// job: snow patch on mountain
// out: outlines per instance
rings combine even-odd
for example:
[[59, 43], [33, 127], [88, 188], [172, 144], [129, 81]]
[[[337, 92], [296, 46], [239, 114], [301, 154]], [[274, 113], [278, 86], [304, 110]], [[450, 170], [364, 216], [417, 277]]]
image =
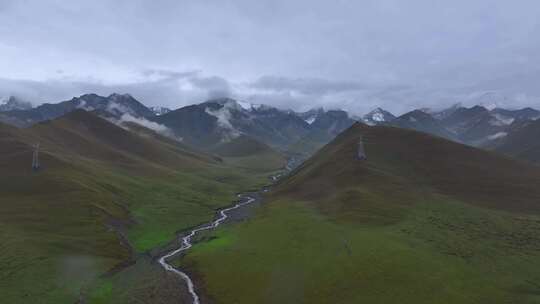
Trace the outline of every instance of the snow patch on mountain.
[[388, 112], [380, 108], [376, 108], [376, 109], [363, 116], [364, 123], [365, 122], [369, 125], [373, 125], [380, 124], [382, 123], [391, 121], [395, 119], [395, 116]]
[[317, 117], [310, 117], [306, 119], [305, 118], [305, 122], [311, 125], [312, 123], [313, 125], [313, 121], [314, 123]]
[[385, 121], [384, 116], [382, 113], [373, 113], [371, 117], [373, 121], [383, 122]]
[[154, 107], [149, 107], [149, 108], [154, 114], [158, 116], [163, 115], [170, 112], [172, 110], [166, 107], [158, 106], [152, 106]]

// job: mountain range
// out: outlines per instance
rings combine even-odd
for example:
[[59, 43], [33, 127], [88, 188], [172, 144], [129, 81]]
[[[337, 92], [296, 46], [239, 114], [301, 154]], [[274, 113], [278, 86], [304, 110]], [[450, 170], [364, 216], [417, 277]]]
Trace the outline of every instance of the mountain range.
[[108, 115], [119, 116], [126, 114], [138, 117], [146, 117], [155, 115], [152, 111], [128, 94], [112, 94], [107, 97], [100, 96], [95, 94], [86, 94], [79, 97], [75, 97], [69, 100], [54, 104], [48, 103], [43, 104], [34, 108], [26, 109], [17, 108], [0, 113], [0, 120], [17, 126], [26, 127], [47, 120], [51, 120], [78, 109], [83, 109], [89, 111], [98, 111]]
[[[86, 94], [55, 104], [44, 104], [34, 108], [6, 107], [0, 114], [0, 121], [20, 127], [28, 127], [37, 123], [54, 119], [78, 109], [91, 111], [114, 122], [121, 124], [127, 121], [140, 124], [180, 140], [189, 145], [210, 151], [218, 146], [239, 136], [247, 136], [285, 152], [292, 145], [300, 147], [303, 140], [302, 152], [311, 153], [355, 122], [345, 111], [319, 109], [303, 113], [298, 113], [263, 105], [253, 105], [227, 98], [215, 99], [173, 110], [163, 107], [147, 107], [128, 94], [115, 94], [105, 97], [94, 94]], [[309, 137], [309, 144], [305, 143]]]
[[[378, 108], [358, 122], [346, 111], [317, 109], [299, 113], [263, 105], [253, 105], [222, 97], [167, 112], [148, 108], [129, 95], [98, 96], [90, 93], [61, 103], [0, 111], [1, 118], [24, 129], [0, 122], [0, 263], [2, 295], [7, 302], [92, 303], [169, 302], [189, 295], [176, 275], [167, 276], [156, 261], [163, 252], [178, 246], [177, 233], [209, 221], [240, 192], [252, 191], [268, 184], [268, 176], [283, 168], [287, 158], [302, 157], [306, 160], [284, 178], [260, 194], [266, 203], [247, 211], [251, 219], [204, 235], [189, 253], [174, 265], [189, 271], [203, 300], [218, 298], [224, 303], [293, 302], [326, 303], [339, 302], [436, 303], [479, 303], [536, 303], [540, 292], [535, 280], [539, 275], [540, 168], [513, 158], [540, 164], [540, 122], [534, 109], [513, 110], [455, 106], [441, 111], [419, 109], [397, 116]], [[38, 142], [40, 167], [34, 171], [30, 165]], [[471, 147], [485, 137], [481, 148]], [[357, 158], [361, 147], [367, 158]], [[463, 284], [464, 276], [473, 284]]]
[[[457, 104], [443, 110], [419, 109], [397, 116], [381, 108], [377, 108], [361, 117], [356, 117], [342, 110], [328, 110], [317, 108], [304, 112], [296, 112], [263, 105], [251, 104], [228, 98], [214, 99], [173, 110], [163, 107], [147, 107], [128, 94], [115, 94], [105, 97], [94, 94], [87, 94], [54, 104], [43, 104], [32, 109], [31, 104], [10, 96], [0, 106], [0, 121], [20, 127], [27, 127], [42, 121], [54, 119], [77, 109], [91, 111], [118, 123], [129, 121], [144, 125], [164, 134], [181, 140], [189, 145], [210, 151], [221, 144], [242, 135], [249, 137], [279, 150], [307, 156], [323, 146], [356, 121], [360, 121], [370, 125], [383, 125], [416, 130], [473, 146], [504, 151], [510, 150], [502, 146], [517, 145], [518, 141], [510, 139], [503, 145], [505, 138], [513, 133], [518, 137], [536, 141], [533, 137], [529, 138], [525, 134], [533, 131], [521, 130], [540, 117], [540, 111], [531, 108], [513, 109], [479, 106], [467, 107]], [[523, 156], [530, 154], [518, 153]]]

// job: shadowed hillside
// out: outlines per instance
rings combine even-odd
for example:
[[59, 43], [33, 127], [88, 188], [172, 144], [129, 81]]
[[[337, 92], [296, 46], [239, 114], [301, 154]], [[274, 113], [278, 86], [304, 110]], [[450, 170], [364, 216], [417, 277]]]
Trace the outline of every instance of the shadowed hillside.
[[[499, 155], [463, 145], [423, 133], [391, 127], [370, 127], [360, 124], [356, 124], [318, 152], [281, 185], [280, 191], [304, 198], [316, 197], [320, 199], [353, 185], [369, 185], [372, 190], [384, 195], [390, 191], [396, 193], [395, 186], [407, 192], [419, 192], [428, 191], [449, 196], [474, 204], [497, 209], [524, 212], [540, 212], [540, 190], [537, 186], [540, 182], [540, 170], [511, 160]], [[355, 159], [357, 144], [361, 135], [363, 137], [368, 160], [363, 162]], [[412, 199], [406, 196], [398, 199], [406, 203]]]
[[[178, 264], [199, 274], [204, 280], [204, 291], [218, 303], [426, 303], [502, 303], [539, 303], [540, 287], [536, 283], [540, 277], [540, 169], [492, 153], [462, 145], [423, 133], [391, 127], [370, 127], [356, 123], [284, 179], [267, 197], [268, 201], [250, 221], [212, 233], [205, 238], [210, 241], [198, 245]], [[368, 160], [359, 160], [357, 156], [358, 142], [362, 136]], [[234, 272], [235, 280], [226, 279]]]
[[143, 137], [135, 133], [121, 128], [110, 122], [83, 110], [76, 110], [58, 119], [40, 123], [26, 130], [30, 137], [47, 143], [46, 147], [50, 150], [65, 154], [72, 154], [79, 157], [85, 157], [117, 164], [125, 164], [143, 161], [148, 164], [155, 163], [169, 167], [193, 167], [205, 162], [214, 162], [211, 158], [201, 153], [197, 153], [186, 146], [161, 137]]
[[495, 151], [508, 155], [512, 157], [536, 164], [540, 164], [540, 141], [538, 140], [540, 137], [540, 120], [525, 123], [521, 126], [513, 130], [509, 131], [507, 136], [501, 139], [494, 148]]

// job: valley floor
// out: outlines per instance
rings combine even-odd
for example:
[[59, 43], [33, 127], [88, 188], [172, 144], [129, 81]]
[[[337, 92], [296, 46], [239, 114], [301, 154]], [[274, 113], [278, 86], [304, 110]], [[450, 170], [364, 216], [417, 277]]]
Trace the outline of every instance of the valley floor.
[[[166, 301], [176, 301], [186, 295], [183, 281], [174, 277], [167, 276], [154, 260], [160, 249], [175, 239], [176, 232], [182, 231], [214, 218], [215, 210], [230, 204], [236, 197], [236, 193], [261, 187], [269, 182], [268, 176], [284, 164], [279, 160], [267, 161], [265, 168], [250, 169], [242, 166], [242, 160], [238, 159], [216, 166], [155, 174], [150, 172], [141, 174], [92, 163], [82, 173], [75, 170], [47, 168], [37, 173], [26, 172], [20, 176], [2, 180], [3, 187], [0, 202], [3, 207], [0, 213], [0, 289], [5, 303], [73, 303], [80, 299], [85, 303], [133, 303], [141, 300], [152, 303], [160, 297]], [[33, 189], [31, 194], [24, 195], [29, 189]]]

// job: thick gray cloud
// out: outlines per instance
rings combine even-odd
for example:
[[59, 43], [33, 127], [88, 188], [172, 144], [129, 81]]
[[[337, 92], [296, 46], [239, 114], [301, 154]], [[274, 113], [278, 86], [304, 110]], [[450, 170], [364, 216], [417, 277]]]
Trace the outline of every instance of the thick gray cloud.
[[103, 0], [82, 1], [44, 0], [0, 0], [0, 95], [19, 94], [36, 102], [55, 101], [90, 92], [105, 94], [115, 91], [128, 92], [150, 105], [161, 104], [174, 107], [226, 95], [260, 103], [265, 102], [297, 109], [320, 105], [362, 112], [379, 105], [397, 112], [424, 106], [440, 107], [458, 101], [473, 103], [486, 92], [493, 91], [497, 101], [511, 106], [540, 105], [540, 92], [537, 86], [540, 62], [540, 2], [533, 0], [510, 1], [502, 0], [410, 0], [323, 1], [305, 0], [288, 1], [284, 0], [189, 1]]
[[364, 90], [368, 88], [368, 86], [358, 83], [350, 81], [332, 81], [324, 79], [312, 78], [297, 78], [293, 79], [284, 77], [264, 76], [250, 84], [251, 88], [281, 92], [294, 91], [304, 94], [317, 95], [329, 94], [337, 92], [358, 91]]

